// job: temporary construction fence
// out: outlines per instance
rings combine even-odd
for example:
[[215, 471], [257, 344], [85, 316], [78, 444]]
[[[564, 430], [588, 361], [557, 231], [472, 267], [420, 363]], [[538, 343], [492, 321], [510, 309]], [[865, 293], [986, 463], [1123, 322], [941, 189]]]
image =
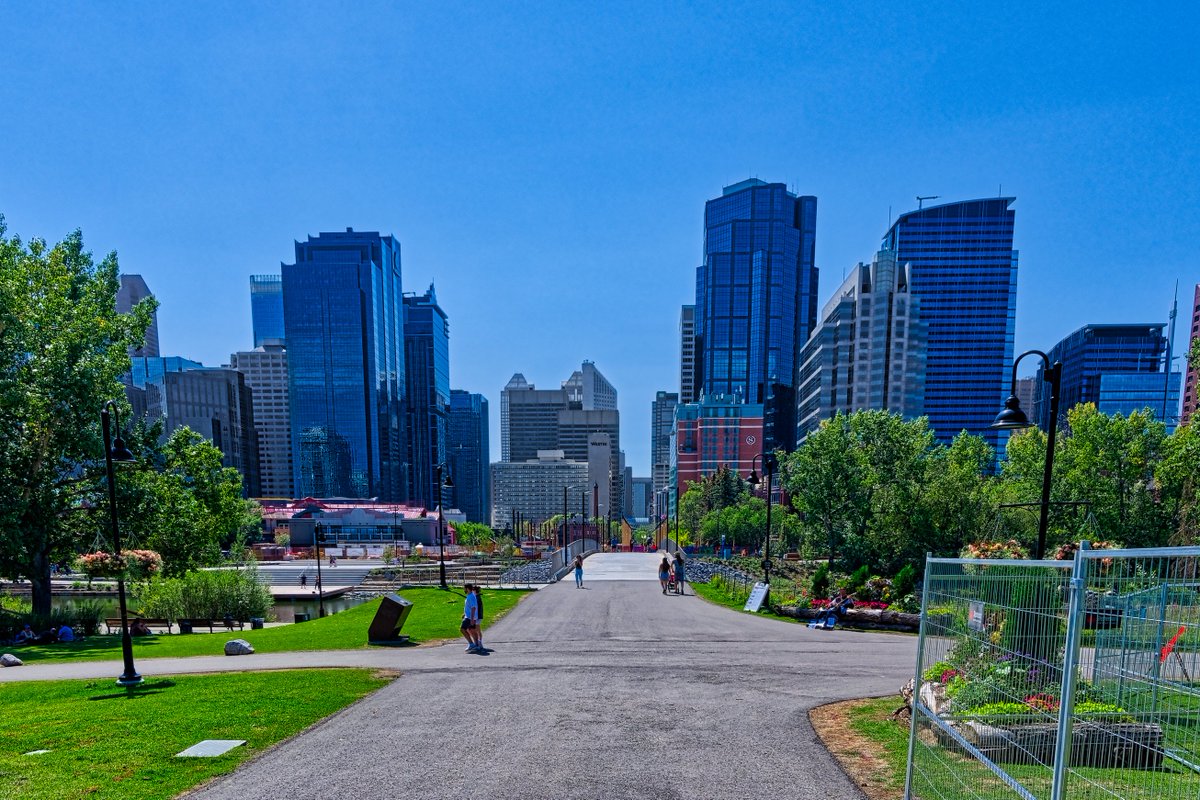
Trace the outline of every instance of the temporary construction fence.
[[905, 797], [923, 800], [1062, 800], [1066, 798], [1200, 798], [1200, 547], [1091, 551], [1084, 542], [1071, 562], [927, 558], [917, 660]]

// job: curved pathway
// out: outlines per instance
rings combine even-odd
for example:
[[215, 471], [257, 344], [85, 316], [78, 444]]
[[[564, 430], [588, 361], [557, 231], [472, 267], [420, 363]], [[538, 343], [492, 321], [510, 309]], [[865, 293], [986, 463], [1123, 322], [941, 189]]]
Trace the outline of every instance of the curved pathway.
[[[262, 798], [596, 798], [861, 798], [814, 736], [806, 714], [811, 707], [838, 699], [895, 692], [914, 669], [914, 637], [818, 630], [732, 612], [694, 597], [662, 596], [654, 573], [655, 555], [594, 555], [585, 562], [585, 589], [579, 590], [571, 578], [529, 597], [486, 633], [487, 656], [466, 655], [459, 644], [384, 654], [404, 677], [190, 797], [211, 800]], [[602, 579], [623, 571], [636, 580]]]

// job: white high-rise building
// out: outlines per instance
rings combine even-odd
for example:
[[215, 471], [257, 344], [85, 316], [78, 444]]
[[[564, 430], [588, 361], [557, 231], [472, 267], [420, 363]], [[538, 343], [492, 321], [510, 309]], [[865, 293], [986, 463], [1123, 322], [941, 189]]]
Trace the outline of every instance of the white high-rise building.
[[287, 355], [281, 340], [269, 340], [253, 350], [230, 354], [230, 367], [245, 375], [245, 383], [250, 389], [258, 446], [258, 457], [261, 497], [294, 498], [290, 423]]

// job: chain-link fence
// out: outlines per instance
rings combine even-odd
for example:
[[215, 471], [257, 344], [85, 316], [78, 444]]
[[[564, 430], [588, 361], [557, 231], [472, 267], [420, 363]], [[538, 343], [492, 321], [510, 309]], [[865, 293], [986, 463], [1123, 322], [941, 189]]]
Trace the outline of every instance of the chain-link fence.
[[1195, 798], [1200, 796], [1200, 686], [1194, 677], [1200, 672], [1200, 581], [1197, 577], [1200, 548], [1091, 551], [1084, 546], [1071, 561], [1028, 561], [928, 559], [916, 674], [906, 798], [972, 800], [1011, 798]]

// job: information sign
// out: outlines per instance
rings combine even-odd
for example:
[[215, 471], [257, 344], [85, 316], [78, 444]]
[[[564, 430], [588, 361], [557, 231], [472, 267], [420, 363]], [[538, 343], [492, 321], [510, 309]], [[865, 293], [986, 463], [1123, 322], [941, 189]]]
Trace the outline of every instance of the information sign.
[[746, 602], [743, 610], [754, 613], [758, 612], [767, 596], [768, 588], [767, 584], [758, 581], [754, 586]]

